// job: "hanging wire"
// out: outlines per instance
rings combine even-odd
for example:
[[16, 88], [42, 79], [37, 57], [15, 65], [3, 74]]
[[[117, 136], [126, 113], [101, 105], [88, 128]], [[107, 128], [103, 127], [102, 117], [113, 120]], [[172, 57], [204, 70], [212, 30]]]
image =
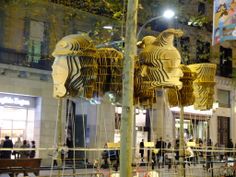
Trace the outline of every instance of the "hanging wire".
[[[151, 139], [154, 143], [154, 147], [155, 149], [155, 145], [154, 134], [153, 123], [154, 117], [153, 119], [154, 114], [153, 107], [152, 105], [151, 108], [151, 113], [152, 115], [150, 117], [151, 121], [150, 119], [151, 134]], [[153, 103], [151, 104], [153, 105]], [[157, 100], [156, 99], [156, 101], [157, 101]], [[156, 154], [155, 155], [156, 157]], [[155, 158], [155, 157], [154, 156], [154, 158]], [[154, 163], [154, 162], [153, 161], [153, 163]]]
[[52, 177], [53, 173], [53, 170], [55, 158], [57, 155], [58, 151], [57, 142], [57, 138], [58, 124], [57, 117], [58, 117], [56, 114], [55, 119], [55, 124], [54, 137], [54, 141], [53, 146], [57, 148], [53, 151], [52, 156], [52, 158], [50, 172], [50, 177]]
[[[76, 140], [75, 135], [75, 117], [76, 119], [75, 114], [75, 110], [74, 109], [76, 108], [73, 108], [73, 115], [72, 113], [73, 117], [71, 117], [72, 121], [72, 132], [73, 130], [72, 134], [73, 140], [72, 138], [73, 147], [74, 149], [75, 147], [75, 138]], [[73, 149], [73, 173], [76, 173], [76, 160], [75, 162], [76, 151]]]
[[[66, 120], [65, 128], [66, 132], [65, 130], [64, 140], [64, 143], [67, 142], [68, 134], [68, 128], [70, 116], [71, 105], [71, 101], [69, 100], [67, 100]], [[63, 149], [63, 153], [62, 151], [60, 155], [63, 161], [62, 166], [62, 176], [64, 176], [65, 168], [65, 164], [66, 166], [65, 161], [65, 149]], [[65, 144], [62, 146], [65, 147]], [[62, 153], [64, 154], [62, 157]]]
[[[87, 127], [85, 124], [85, 113], [83, 103], [81, 103], [82, 117], [83, 128], [83, 132], [84, 138], [83, 136], [84, 140], [84, 148], [86, 148], [86, 133], [85, 135], [86, 131], [86, 127]], [[84, 154], [84, 159], [85, 169], [86, 173], [88, 173], [87, 164], [87, 151], [85, 151]]]
[[[93, 144], [98, 144], [99, 141], [96, 141], [101, 139], [99, 139], [100, 137], [98, 135], [98, 122], [96, 118], [95, 122], [96, 120], [95, 125], [96, 125], [95, 128], [95, 143]], [[97, 159], [97, 163], [98, 167], [96, 168], [99, 168], [100, 163], [98, 159], [98, 155], [99, 153], [98, 152], [94, 152], [93, 155], [93, 159]], [[98, 108], [97, 104], [95, 108], [96, 110], [96, 115], [99, 115]]]

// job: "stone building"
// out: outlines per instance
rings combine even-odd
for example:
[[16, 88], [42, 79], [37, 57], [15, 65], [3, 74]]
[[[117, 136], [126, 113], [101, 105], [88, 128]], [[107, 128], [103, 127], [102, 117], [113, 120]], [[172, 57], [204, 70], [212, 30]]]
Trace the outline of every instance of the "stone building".
[[[81, 11], [75, 8], [56, 3], [45, 1], [24, 1], [26, 2], [3, 3], [0, 9], [0, 113], [0, 138], [9, 134], [14, 141], [20, 135], [23, 139], [36, 140], [36, 146], [44, 149], [36, 152], [43, 159], [43, 163], [49, 165], [53, 151], [46, 148], [56, 147], [57, 100], [52, 95], [51, 65], [53, 61], [51, 54], [57, 41], [66, 35], [83, 32], [87, 32], [98, 44], [120, 40], [122, 22]], [[175, 43], [181, 52], [185, 64], [204, 62], [216, 63], [218, 67], [217, 72], [215, 99], [219, 104], [218, 108], [209, 113], [202, 113], [186, 112], [185, 116], [186, 120], [185, 127], [194, 138], [207, 138], [206, 134], [210, 135], [214, 143], [227, 144], [229, 137], [236, 143], [235, 116], [235, 81], [233, 80], [235, 64], [234, 60], [235, 52], [234, 48], [230, 46], [211, 46], [211, 34], [210, 21], [205, 27], [188, 25], [189, 15], [203, 14], [212, 19], [212, 5], [205, 2], [181, 0], [176, 4], [183, 8], [185, 13], [179, 18], [169, 22], [161, 20], [151, 23], [151, 31], [147, 29], [142, 35], [149, 33], [155, 34], [159, 31], [168, 26], [182, 29], [186, 34]], [[119, 130], [121, 109], [111, 104], [108, 99], [104, 99], [101, 104], [97, 104], [99, 100], [90, 101], [80, 98], [74, 98], [69, 101], [65, 99], [63, 103], [63, 134], [72, 134], [68, 131], [75, 123], [77, 136], [73, 137], [77, 146], [92, 148], [102, 148], [106, 142], [119, 142]], [[155, 142], [157, 138], [161, 137], [165, 140], [174, 141], [178, 134], [178, 111], [170, 110], [163, 96], [163, 90], [159, 90], [156, 97], [161, 101], [150, 110], [136, 109], [136, 121], [134, 137], [134, 146], [139, 144], [142, 139]], [[77, 154], [79, 158], [83, 159], [87, 158], [91, 161], [96, 158], [100, 158], [101, 152]], [[69, 118], [72, 114], [76, 117], [73, 125]], [[149, 8], [154, 12], [155, 5], [151, 3]], [[141, 19], [140, 26], [148, 19]], [[114, 27], [107, 29], [102, 28], [108, 25]], [[144, 4], [145, 9], [148, 4]]]

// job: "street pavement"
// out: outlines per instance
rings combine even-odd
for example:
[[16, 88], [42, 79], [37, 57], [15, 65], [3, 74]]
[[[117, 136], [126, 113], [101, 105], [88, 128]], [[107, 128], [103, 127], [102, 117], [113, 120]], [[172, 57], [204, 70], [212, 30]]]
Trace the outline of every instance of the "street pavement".
[[[108, 169], [99, 169], [99, 170], [92, 168], [88, 168], [90, 169], [76, 169], [75, 175], [73, 175], [73, 170], [71, 169], [65, 169], [61, 171], [46, 169], [48, 170], [41, 170], [40, 172], [40, 176], [42, 177], [55, 176], [59, 176], [61, 173], [61, 176], [66, 176], [71, 177], [75, 176], [82, 177], [111, 177], [111, 174], [114, 174], [115, 172]], [[221, 177], [220, 173], [222, 173], [222, 168], [223, 170], [222, 164], [215, 165], [214, 168], [213, 173], [209, 169], [208, 171], [200, 164], [194, 165], [190, 164], [192, 165], [186, 165], [185, 172], [185, 177]], [[167, 165], [163, 168], [158, 169], [160, 168], [155, 167], [154, 171], [158, 172], [158, 176], [154, 176], [157, 177], [179, 177], [178, 172], [178, 168], [171, 167], [173, 168], [169, 169], [168, 169]], [[134, 171], [133, 176], [138, 177], [150, 177], [147, 175], [150, 170], [151, 172], [151, 167], [143, 166], [139, 167], [134, 167], [133, 170]], [[9, 175], [5, 174], [1, 174], [0, 177], [9, 177]], [[34, 174], [29, 174], [30, 177], [34, 177]], [[23, 174], [19, 174], [18, 177], [24, 176], [23, 175]], [[113, 175], [116, 177], [118, 177], [118, 175]]]

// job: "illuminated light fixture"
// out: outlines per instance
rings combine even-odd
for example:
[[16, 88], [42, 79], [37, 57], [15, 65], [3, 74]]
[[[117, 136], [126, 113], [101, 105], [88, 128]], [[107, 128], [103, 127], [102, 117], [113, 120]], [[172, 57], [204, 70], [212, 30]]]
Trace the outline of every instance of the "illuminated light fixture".
[[112, 30], [114, 28], [110, 25], [107, 25], [102, 27], [105, 29]]
[[[184, 107], [184, 112], [187, 113], [206, 115], [212, 115], [212, 110], [205, 110], [203, 111], [199, 110], [195, 110], [193, 105], [189, 106]], [[170, 109], [170, 110], [176, 112], [180, 112], [180, 108], [178, 107], [173, 107], [171, 108]]]
[[163, 14], [164, 15], [154, 17], [150, 19], [143, 24], [139, 30], [137, 34], [137, 40], [139, 40], [139, 37], [141, 32], [146, 25], [154, 20], [156, 20], [163, 17], [169, 19], [173, 18], [175, 16], [175, 12], [169, 9], [167, 10], [165, 10]]
[[92, 98], [89, 100], [90, 104], [95, 105], [101, 104], [101, 102], [99, 98]]
[[169, 9], [165, 11], [163, 15], [163, 17], [164, 17], [168, 19], [173, 18], [175, 14], [175, 12]]

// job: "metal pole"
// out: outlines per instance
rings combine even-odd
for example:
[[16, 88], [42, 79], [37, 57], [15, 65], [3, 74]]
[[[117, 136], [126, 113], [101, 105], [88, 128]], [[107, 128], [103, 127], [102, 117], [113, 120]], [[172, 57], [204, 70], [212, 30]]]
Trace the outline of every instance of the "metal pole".
[[58, 172], [58, 176], [61, 176], [62, 162], [61, 156], [62, 148], [61, 150], [62, 146], [62, 141], [63, 143], [62, 134], [62, 98], [59, 98], [58, 101], [57, 116], [57, 149], [58, 153], [57, 156]]
[[185, 155], [184, 150], [184, 108], [181, 104], [180, 109], [180, 133], [179, 138], [180, 136], [179, 143], [179, 176], [181, 177], [185, 177], [185, 172], [184, 157], [184, 153]]
[[161, 18], [164, 16], [156, 16], [158, 17], [154, 17], [150, 19], [143, 24], [139, 30], [137, 34], [137, 40], [139, 40], [140, 35], [142, 31], [146, 25], [154, 20], [156, 20]]
[[134, 76], [134, 60], [137, 54], [137, 49], [136, 45], [137, 41], [136, 37], [137, 27], [137, 16], [138, 4], [138, 0], [129, 0], [128, 3], [126, 23], [125, 47], [125, 54], [123, 70], [123, 78], [122, 107], [121, 127], [120, 160], [120, 177], [132, 177], [132, 147], [133, 127], [134, 111], [133, 98]]

